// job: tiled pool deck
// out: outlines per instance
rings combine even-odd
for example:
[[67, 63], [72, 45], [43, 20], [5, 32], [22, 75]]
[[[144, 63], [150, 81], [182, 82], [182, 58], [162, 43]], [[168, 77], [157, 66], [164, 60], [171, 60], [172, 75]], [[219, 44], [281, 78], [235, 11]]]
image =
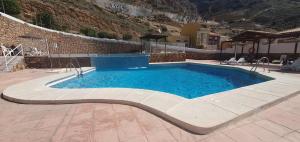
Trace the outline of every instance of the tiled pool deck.
[[[113, 103], [130, 105], [141, 108], [172, 122], [183, 128], [198, 134], [206, 134], [237, 120], [247, 116], [252, 113], [259, 111], [263, 108], [268, 107], [300, 92], [300, 82], [296, 79], [292, 77], [275, 72], [270, 73], [257, 70], [262, 74], [275, 78], [276, 79], [270, 81], [215, 94], [193, 99], [186, 99], [178, 96], [156, 91], [145, 90], [141, 89], [121, 89], [116, 88], [90, 89], [62, 89], [52, 88], [48, 86], [48, 83], [60, 80], [74, 74], [73, 72], [59, 74], [29, 81], [9, 87], [3, 93], [3, 97], [13, 102], [33, 104], [54, 104], [77, 103]], [[238, 67], [244, 69], [249, 70], [249, 67]], [[187, 61], [191, 63], [197, 63], [197, 61]], [[33, 87], [32, 89], [27, 89]]]
[[[258, 113], [250, 117], [230, 125], [208, 135], [197, 135], [189, 133], [149, 113], [134, 107], [120, 105], [102, 104], [85, 104], [63, 105], [24, 105], [11, 103], [1, 100], [0, 105], [1, 106], [0, 113], [1, 114], [0, 123], [1, 128], [0, 133], [0, 141], [47, 141], [51, 140], [56, 141], [136, 141], [249, 141], [253, 142], [258, 141], [299, 141], [300, 119], [300, 96], [296, 96], [280, 104]], [[18, 82], [17, 76], [23, 76], [15, 73], [11, 83]], [[290, 75], [299, 80], [299, 75]], [[39, 73], [32, 73], [32, 77]]]

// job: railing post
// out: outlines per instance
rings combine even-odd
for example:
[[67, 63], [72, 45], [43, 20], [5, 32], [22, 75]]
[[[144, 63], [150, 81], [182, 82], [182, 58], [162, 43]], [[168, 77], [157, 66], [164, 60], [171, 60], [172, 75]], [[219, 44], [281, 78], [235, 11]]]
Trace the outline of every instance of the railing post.
[[8, 67], [7, 56], [4, 54], [5, 61], [6, 71], [9, 71]]
[[23, 57], [25, 57], [24, 53], [24, 49], [22, 43], [21, 46], [21, 53]]

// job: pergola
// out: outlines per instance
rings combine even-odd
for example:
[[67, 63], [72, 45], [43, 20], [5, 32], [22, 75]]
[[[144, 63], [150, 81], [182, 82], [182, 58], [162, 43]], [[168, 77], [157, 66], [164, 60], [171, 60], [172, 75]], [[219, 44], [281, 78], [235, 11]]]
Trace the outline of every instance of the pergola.
[[287, 38], [292, 37], [290, 38], [295, 38], [295, 46], [294, 50], [295, 56], [297, 55], [298, 45], [299, 41], [298, 41], [300, 37], [300, 28], [296, 28], [294, 29], [288, 30], [277, 33], [280, 34], [281, 39], [282, 38]]
[[[228, 42], [235, 43], [235, 49], [237, 43], [242, 43], [242, 51], [242, 55], [244, 51], [244, 44], [243, 43], [250, 42], [254, 43], [253, 44], [252, 51], [255, 51], [255, 44], [257, 43], [256, 53], [255, 58], [258, 58], [259, 51], [260, 45], [260, 40], [263, 39], [267, 39], [268, 41], [268, 50], [267, 55], [269, 58], [270, 54], [271, 45], [272, 41], [273, 41], [278, 38], [295, 38], [296, 40], [295, 49], [294, 51], [296, 57], [297, 53], [298, 43], [297, 37], [298, 39], [300, 36], [300, 28], [296, 28], [296, 29], [289, 30], [281, 32], [276, 33], [270, 32], [260, 31], [248, 30], [241, 33], [233, 37], [231, 41], [225, 41]], [[223, 50], [222, 44], [221, 47], [220, 58], [221, 58]], [[235, 50], [236, 52], [236, 49]]]
[[[167, 51], [166, 43], [167, 39], [168, 36], [160, 34], [145, 34], [144, 36], [140, 37], [141, 41], [141, 54], [143, 51], [143, 41], [148, 41], [155, 40], [156, 44], [156, 46], [157, 48], [158, 40], [163, 39], [164, 39], [165, 43], [165, 55]], [[152, 53], [151, 46], [150, 44], [150, 54]]]
[[[234, 42], [241, 42], [245, 43], [251, 41], [249, 42], [253, 42], [253, 45], [252, 50], [255, 51], [255, 45], [257, 42], [256, 54], [256, 58], [258, 57], [260, 45], [260, 40], [263, 39], [267, 39], [268, 41], [268, 55], [269, 57], [271, 45], [272, 41], [278, 37], [278, 34], [269, 32], [259, 31], [248, 30], [240, 34], [233, 37], [232, 40]], [[244, 48], [244, 46], [241, 47]]]

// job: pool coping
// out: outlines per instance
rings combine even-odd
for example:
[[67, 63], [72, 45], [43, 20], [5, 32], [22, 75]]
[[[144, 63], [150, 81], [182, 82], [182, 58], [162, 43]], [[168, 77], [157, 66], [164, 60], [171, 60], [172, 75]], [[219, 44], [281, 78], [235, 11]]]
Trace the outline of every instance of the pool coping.
[[[236, 121], [286, 99], [300, 93], [300, 87], [299, 77], [298, 79], [283, 73], [275, 72], [265, 72], [258, 68], [258, 72], [263, 75], [274, 78], [274, 80], [269, 81], [236, 89], [218, 93], [202, 97], [191, 99], [187, 99], [175, 95], [171, 95], [167, 93], [156, 91], [140, 89], [119, 88], [87, 89], [59, 89], [49, 87], [49, 83], [58, 81], [63, 79], [67, 79], [74, 76], [74, 72], [63, 73], [40, 78], [17, 84], [9, 87], [3, 91], [3, 98], [17, 103], [32, 104], [61, 104], [84, 103], [113, 103], [129, 105], [143, 109], [161, 117], [185, 129], [198, 134], [208, 134], [216, 129]], [[242, 66], [226, 66], [246, 70], [250, 70], [250, 67]], [[175, 62], [178, 63], [188, 63], [201, 64], [193, 60], [189, 60], [185, 62]], [[95, 69], [94, 68], [83, 68], [86, 73]], [[207, 64], [210, 65], [215, 65], [217, 64]], [[223, 65], [216, 65], [219, 66], [225, 66]]]

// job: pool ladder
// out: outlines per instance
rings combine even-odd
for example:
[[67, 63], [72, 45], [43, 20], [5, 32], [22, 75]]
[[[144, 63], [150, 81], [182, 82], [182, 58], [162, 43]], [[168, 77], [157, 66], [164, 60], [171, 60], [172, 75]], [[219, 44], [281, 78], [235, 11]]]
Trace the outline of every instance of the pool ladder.
[[256, 72], [257, 69], [260, 64], [261, 63], [262, 63], [263, 71], [266, 71], [266, 68], [265, 63], [267, 63], [267, 69], [270, 74], [270, 62], [268, 57], [263, 57], [258, 60], [256, 62], [252, 67], [250, 71], [252, 72]]
[[[83, 71], [80, 65], [78, 60], [76, 59], [78, 58], [71, 58], [70, 61], [71, 62], [66, 65], [66, 72], [68, 72], [68, 68], [70, 72], [72, 69], [73, 68], [74, 68], [76, 72], [76, 76], [79, 77], [83, 77]], [[72, 60], [73, 62], [73, 59], [79, 68], [75, 68], [77, 67], [73, 64]]]

